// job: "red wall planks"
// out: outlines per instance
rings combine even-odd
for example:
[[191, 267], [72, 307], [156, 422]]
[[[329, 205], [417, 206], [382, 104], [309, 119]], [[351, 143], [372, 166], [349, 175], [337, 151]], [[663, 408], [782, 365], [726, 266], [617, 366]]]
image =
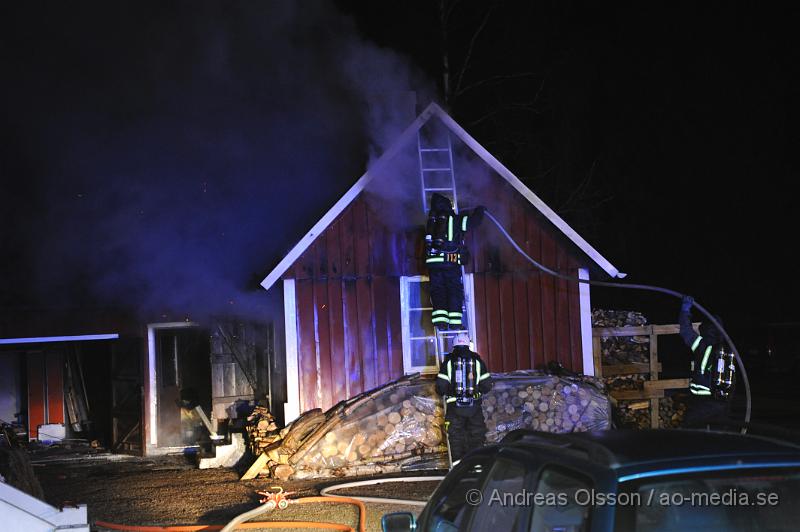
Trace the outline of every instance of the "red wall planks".
[[342, 275], [342, 245], [340, 237], [341, 222], [337, 219], [324, 234], [326, 240], [327, 256], [327, 274], [328, 278], [340, 278]]
[[[569, 282], [564, 279], [557, 279], [555, 284], [556, 288], [556, 333], [557, 338], [556, 343], [558, 362], [568, 369], [572, 369], [572, 358], [570, 350], [571, 345], [570, 330], [569, 303], [568, 298]], [[557, 247], [557, 257], [558, 271], [561, 273], [567, 273], [566, 255], [562, 247]]]
[[381, 384], [389, 381], [391, 377], [390, 364], [389, 339], [389, 331], [388, 302], [386, 298], [386, 283], [387, 281], [385, 277], [373, 277], [371, 285], [374, 320], [375, 340], [376, 348], [375, 359], [377, 374], [377, 382]]
[[330, 323], [330, 311], [328, 303], [327, 281], [314, 281], [314, 304], [317, 340], [317, 355], [319, 363], [319, 372], [318, 377], [321, 393], [321, 402], [318, 406], [326, 409], [333, 405], [332, 374], [332, 365]]
[[294, 275], [296, 279], [311, 279], [314, 275], [314, 263], [315, 251], [313, 245], [304, 252], [296, 262], [294, 266]]
[[381, 383], [378, 379], [375, 334], [375, 328], [371, 289], [371, 282], [366, 279], [357, 279], [356, 288], [359, 327], [358, 332], [359, 348], [361, 359], [364, 390], [369, 390], [377, 386]]
[[475, 273], [473, 278], [475, 321], [476, 347], [477, 351], [484, 359], [488, 363], [488, 355], [489, 351], [488, 347], [487, 326], [486, 300], [485, 285], [485, 274], [481, 273]]
[[343, 280], [343, 318], [345, 351], [345, 367], [348, 398], [357, 395], [364, 390], [362, 364], [363, 358], [360, 351], [360, 332], [358, 316], [358, 306], [356, 280]]
[[315, 254], [314, 259], [314, 270], [313, 279], [322, 279], [327, 278], [328, 272], [327, 243], [327, 238], [322, 237], [317, 238], [313, 246]]
[[[583, 365], [581, 327], [580, 304], [579, 287], [578, 283], [569, 283], [569, 289], [568, 295], [569, 305], [569, 316], [571, 345], [572, 363], [573, 370], [583, 371]], [[568, 275], [578, 278], [578, 263], [574, 258], [569, 257], [570, 267]]]
[[390, 379], [397, 379], [403, 375], [403, 356], [401, 315], [399, 302], [400, 300], [400, 284], [398, 278], [388, 278], [385, 291], [386, 302], [388, 318], [389, 344], [388, 348], [390, 355], [390, 363], [389, 367]]
[[508, 273], [504, 273], [499, 276], [498, 282], [500, 302], [500, 324], [503, 367], [506, 372], [520, 367], [517, 360], [518, 354], [516, 349], [515, 332], [514, 299], [512, 274]]
[[[402, 339], [399, 288], [399, 275], [427, 274], [421, 263], [423, 230], [416, 231], [411, 227], [388, 227], [382, 213], [370, 208], [363, 197], [358, 197], [301, 257], [287, 275], [298, 278], [298, 354], [301, 371], [301, 407], [326, 406], [402, 375]], [[489, 220], [466, 236], [473, 258], [467, 269], [475, 272], [474, 276], [477, 347], [493, 371], [540, 367], [550, 360], [558, 360], [567, 367], [581, 369], [580, 310], [577, 287], [539, 273], [512, 249]], [[474, 204], [483, 203], [498, 217], [518, 243], [535, 259], [548, 266], [574, 274], [578, 262], [553, 235], [558, 232], [504, 181]]]
[[353, 202], [348, 210], [352, 209], [353, 219], [355, 262], [355, 274], [361, 277], [365, 277], [371, 274], [371, 258], [369, 237], [370, 235], [366, 206], [362, 198], [358, 198]]
[[64, 355], [60, 352], [49, 351], [46, 355], [47, 404], [47, 423], [64, 423], [64, 394], [63, 385], [64, 363]]
[[341, 279], [332, 279], [327, 282], [330, 332], [331, 384], [331, 395], [333, 404], [347, 398], [347, 377], [346, 362], [347, 352], [345, 344], [345, 331], [342, 289], [343, 285]]
[[28, 427], [29, 439], [36, 439], [38, 436], [38, 426], [45, 423], [45, 405], [46, 401], [45, 394], [45, 358], [43, 353], [37, 352], [27, 354], [28, 402]]
[[522, 274], [511, 274], [513, 285], [513, 318], [515, 345], [516, 363], [517, 369], [532, 369], [530, 352], [530, 339], [528, 318], [529, 314], [528, 297], [526, 275]]
[[487, 363], [491, 371], [505, 371], [502, 347], [502, 338], [500, 300], [498, 277], [493, 274], [485, 274], [484, 278], [485, 292], [485, 305], [487, 336], [488, 343], [487, 354]]
[[[554, 277], [541, 273], [540, 278], [540, 293], [541, 299], [540, 304], [542, 321], [543, 364], [557, 359], [556, 334], [556, 298]], [[541, 237], [542, 264], [550, 268], [555, 268], [556, 258], [556, 244], [550, 235], [543, 231]]]
[[[528, 318], [530, 345], [530, 368], [537, 368], [544, 363], [543, 326], [541, 288], [541, 273], [529, 264], [529, 272], [526, 276], [527, 282]], [[529, 216], [526, 219], [526, 251], [530, 257], [541, 262], [541, 231], [535, 217]]]
[[356, 276], [356, 260], [354, 236], [354, 217], [352, 208], [347, 208], [342, 215], [339, 228], [341, 248], [341, 272], [343, 277], [350, 278]]
[[300, 409], [304, 411], [317, 406], [321, 398], [318, 394], [318, 381], [316, 341], [316, 334], [313, 281], [309, 280], [297, 280], [296, 285], [298, 340], [298, 357], [300, 397]]

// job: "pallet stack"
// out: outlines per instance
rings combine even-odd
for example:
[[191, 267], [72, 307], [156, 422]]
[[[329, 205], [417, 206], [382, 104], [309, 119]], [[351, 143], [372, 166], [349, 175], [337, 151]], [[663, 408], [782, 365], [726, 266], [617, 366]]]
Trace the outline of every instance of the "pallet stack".
[[658, 336], [678, 333], [679, 325], [647, 325], [644, 316], [637, 312], [595, 310], [593, 314], [593, 348], [596, 376], [604, 378], [611, 396], [615, 401], [617, 412], [624, 423], [642, 428], [676, 427], [681, 424], [684, 409], [683, 405], [677, 404], [665, 396], [665, 390], [688, 388], [688, 379], [658, 379], [662, 368], [658, 358]]

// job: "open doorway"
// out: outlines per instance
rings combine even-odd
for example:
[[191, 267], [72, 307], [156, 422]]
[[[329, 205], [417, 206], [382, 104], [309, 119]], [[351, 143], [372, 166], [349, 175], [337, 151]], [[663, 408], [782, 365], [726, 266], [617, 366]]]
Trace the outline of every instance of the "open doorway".
[[205, 413], [211, 410], [211, 378], [209, 333], [195, 324], [188, 323], [151, 324], [148, 328], [149, 396], [149, 419], [150, 425], [148, 447], [166, 450], [177, 448], [184, 449], [200, 445], [207, 441], [209, 436], [197, 411], [198, 405]]

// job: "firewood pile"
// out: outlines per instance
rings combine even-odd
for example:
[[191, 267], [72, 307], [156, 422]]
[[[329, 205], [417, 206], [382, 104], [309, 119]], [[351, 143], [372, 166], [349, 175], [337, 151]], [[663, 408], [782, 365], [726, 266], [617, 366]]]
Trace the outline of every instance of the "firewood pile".
[[[619, 364], [642, 363], [649, 363], [649, 336], [634, 336], [632, 337], [614, 337], [601, 339], [602, 361], [604, 366], [611, 366]], [[648, 400], [638, 401], [616, 401], [615, 408], [618, 421], [623, 427], [644, 429], [650, 427], [650, 405]], [[647, 319], [642, 313], [632, 311], [594, 310], [592, 314], [592, 321], [593, 327], [603, 327], [614, 328], [647, 325]], [[644, 382], [648, 377], [643, 374], [607, 376], [603, 379], [609, 392], [622, 391], [642, 390]]]
[[[601, 341], [603, 366], [612, 366], [616, 364], [649, 363], [649, 336], [603, 338]], [[622, 427], [644, 429], [650, 427], [650, 402], [646, 400], [634, 400], [630, 401], [614, 401], [615, 414]], [[642, 326], [647, 324], [647, 318], [640, 312], [604, 310], [594, 310], [592, 313], [593, 327], [619, 327]], [[669, 397], [661, 397], [659, 401], [659, 427], [664, 428], [674, 428], [682, 425], [686, 405]], [[603, 379], [609, 392], [643, 390], [645, 382], [648, 378], [646, 374], [610, 375]]]
[[257, 406], [247, 418], [247, 423], [245, 427], [247, 435], [248, 447], [252, 454], [259, 456], [267, 446], [283, 438], [284, 434], [279, 431], [274, 418], [267, 407], [261, 406]]
[[441, 400], [435, 393], [433, 377], [422, 377], [417, 374], [408, 376], [338, 404], [326, 412], [316, 409], [308, 411], [280, 432], [270, 423], [271, 417], [260, 413], [252, 415], [247, 428], [251, 449], [259, 458], [244, 478], [251, 478], [259, 474], [283, 480], [377, 474], [402, 471], [415, 468], [434, 469], [447, 467], [446, 447], [443, 430], [444, 420]]
[[572, 378], [563, 378], [534, 371], [524, 370], [505, 374], [495, 374], [494, 388], [484, 397], [482, 406], [487, 428], [487, 442], [500, 441], [510, 431], [522, 428], [558, 433], [583, 431], [610, 428], [610, 407], [602, 382], [590, 377]]
[[641, 400], [637, 401], [618, 401], [615, 408], [618, 418], [619, 428], [632, 429], [646, 429], [650, 427], [650, 404], [649, 400]]
[[[316, 409], [308, 411], [284, 429], [278, 430], [266, 409], [254, 411], [248, 420], [247, 432], [251, 450], [258, 458], [243, 479], [263, 475], [282, 480], [369, 475], [423, 469], [444, 469], [448, 468], [442, 399], [436, 393], [432, 376], [411, 375], [338, 404], [326, 412]], [[520, 371], [506, 374], [494, 374], [494, 389], [484, 396], [483, 412], [487, 425], [487, 442], [495, 442], [513, 429], [523, 428], [553, 432], [566, 432], [610, 428], [610, 408], [601, 383], [589, 377], [563, 378], [534, 371]]]
[[[605, 338], [601, 339], [602, 360], [604, 365], [639, 363], [649, 363], [649, 336], [632, 336], [630, 337], [621, 337]], [[647, 325], [647, 320], [644, 315], [638, 312], [631, 311], [593, 310], [592, 315], [592, 327], [614, 328], [632, 326], [642, 326]]]
[[672, 397], [659, 398], [659, 422], [661, 428], [677, 428], [683, 426], [683, 421], [686, 409], [686, 404], [683, 402], [674, 400]]

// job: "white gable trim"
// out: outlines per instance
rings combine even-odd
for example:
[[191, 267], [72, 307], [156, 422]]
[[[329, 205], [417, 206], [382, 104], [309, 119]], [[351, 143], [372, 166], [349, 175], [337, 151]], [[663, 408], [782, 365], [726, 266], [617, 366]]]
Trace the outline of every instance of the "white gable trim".
[[613, 278], [620, 276], [620, 272], [615, 267], [587, 242], [558, 215], [526, 186], [509, 170], [482, 146], [445, 112], [439, 107], [434, 105], [433, 111], [447, 126], [452, 131], [484, 161], [493, 169], [504, 178], [552, 223], [560, 230], [588, 256]]
[[416, 133], [433, 114], [435, 104], [431, 104], [400, 136], [397, 141], [372, 164], [372, 174], [369, 169], [334, 205], [291, 250], [260, 284], [267, 290], [276, 282], [313, 242], [319, 234], [323, 232], [366, 187], [371, 180], [373, 176], [382, 165], [393, 157]]
[[434, 114], [487, 164], [506, 180], [538, 210], [611, 277], [625, 277], [615, 267], [587, 242], [527, 187], [509, 170], [484, 148], [435, 103], [431, 103], [425, 110], [400, 136], [392, 145], [372, 166], [372, 173], [369, 169], [334, 205], [291, 250], [267, 276], [261, 283], [267, 291], [311, 245], [318, 235], [322, 233], [367, 186], [379, 167], [391, 159]]

